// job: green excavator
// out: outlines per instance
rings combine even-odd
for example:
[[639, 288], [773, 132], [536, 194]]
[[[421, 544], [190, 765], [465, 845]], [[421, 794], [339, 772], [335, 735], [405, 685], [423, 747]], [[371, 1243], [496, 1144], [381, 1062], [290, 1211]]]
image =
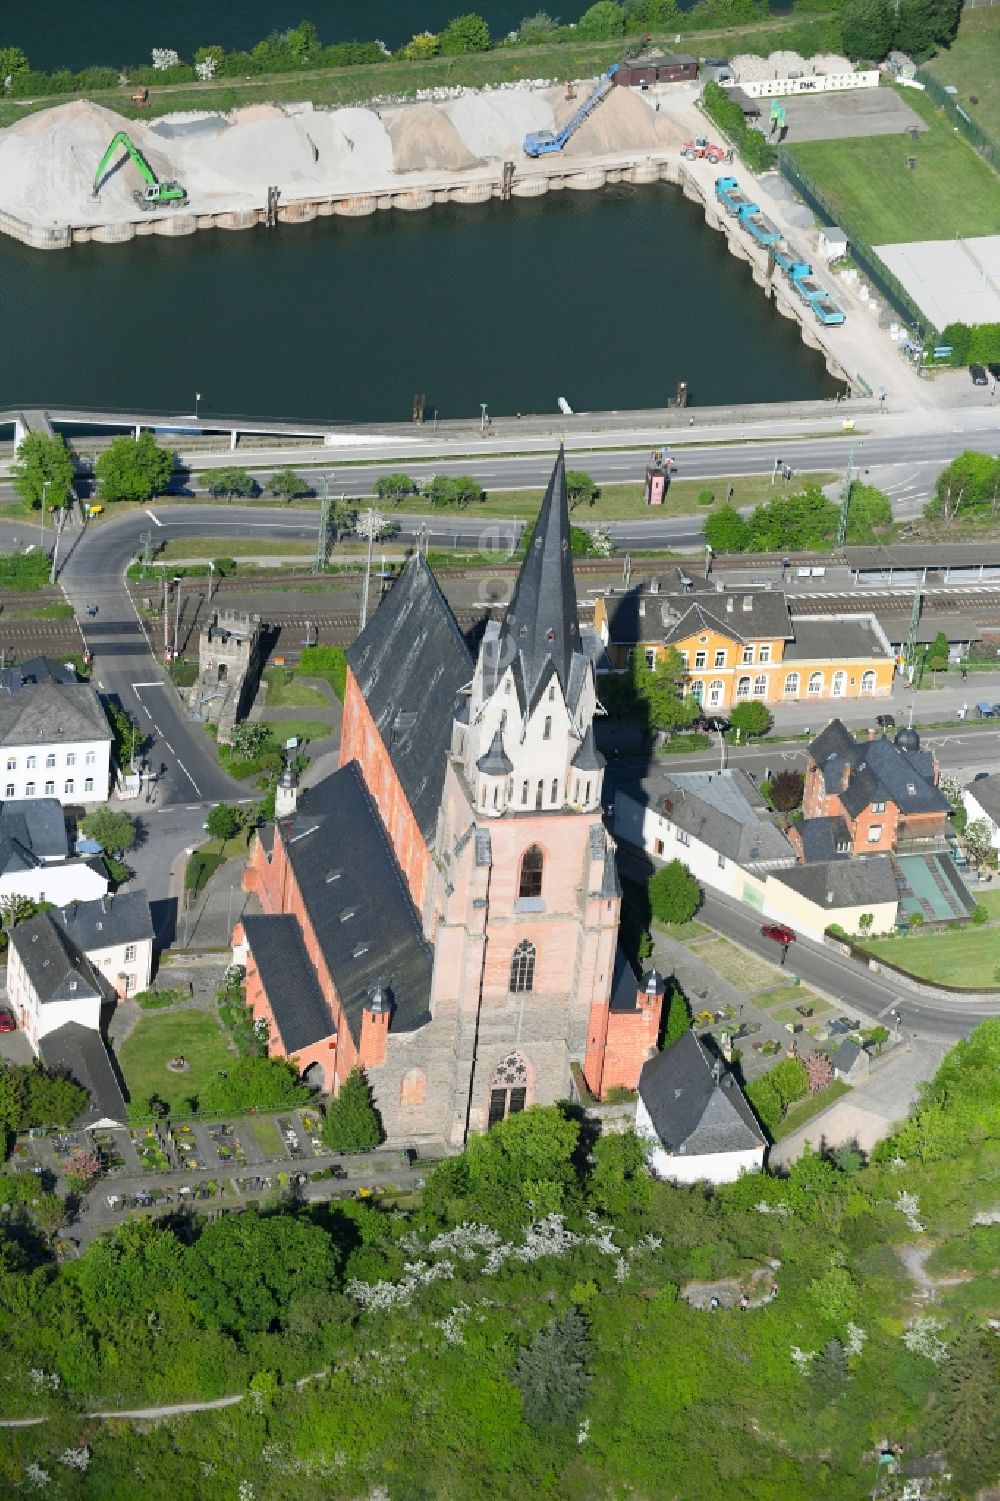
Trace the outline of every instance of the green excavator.
[[187, 191], [175, 181], [161, 182], [143, 154], [125, 132], [118, 132], [103, 155], [95, 174], [92, 197], [97, 198], [104, 183], [109, 163], [121, 147], [126, 150], [146, 183], [145, 187], [134, 192], [133, 196], [141, 208], [151, 210], [160, 206], [177, 207], [187, 203]]

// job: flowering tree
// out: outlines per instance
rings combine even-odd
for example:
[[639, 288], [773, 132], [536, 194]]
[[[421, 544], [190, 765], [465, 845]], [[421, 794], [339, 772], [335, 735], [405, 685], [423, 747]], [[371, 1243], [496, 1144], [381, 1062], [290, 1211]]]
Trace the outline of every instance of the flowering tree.
[[179, 64], [180, 60], [178, 52], [174, 49], [164, 48], [153, 48], [152, 53], [152, 67], [158, 71], [164, 71]]
[[833, 1076], [833, 1070], [829, 1059], [825, 1054], [815, 1051], [805, 1054], [802, 1060], [809, 1078], [809, 1090], [811, 1094], [815, 1094], [830, 1084]]
[[82, 1191], [89, 1187], [100, 1175], [100, 1160], [96, 1154], [79, 1148], [67, 1158], [65, 1164], [66, 1177], [71, 1187]]

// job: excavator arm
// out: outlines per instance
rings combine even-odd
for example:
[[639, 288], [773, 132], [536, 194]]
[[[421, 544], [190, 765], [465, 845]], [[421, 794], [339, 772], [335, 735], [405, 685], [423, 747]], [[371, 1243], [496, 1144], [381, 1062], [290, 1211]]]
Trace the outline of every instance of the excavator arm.
[[102, 157], [95, 174], [93, 196], [97, 198], [107, 168], [110, 162], [120, 148], [126, 149], [146, 183], [153, 188], [158, 187], [158, 178], [140, 150], [135, 145], [123, 130], [116, 134]]

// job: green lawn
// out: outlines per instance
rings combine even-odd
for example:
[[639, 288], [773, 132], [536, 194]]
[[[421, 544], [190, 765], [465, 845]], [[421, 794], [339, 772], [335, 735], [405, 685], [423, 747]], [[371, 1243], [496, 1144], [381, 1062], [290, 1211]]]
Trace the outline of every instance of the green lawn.
[[285, 707], [299, 707], [308, 708], [328, 706], [329, 700], [321, 690], [298, 680], [292, 669], [272, 667], [265, 669], [263, 676], [267, 686], [266, 704], [268, 708]]
[[844, 1095], [850, 1093], [850, 1086], [842, 1080], [834, 1080], [830, 1085], [817, 1093], [793, 1104], [772, 1135], [775, 1142], [782, 1140]]
[[993, 890], [977, 890], [975, 894], [976, 902], [986, 908], [992, 917], [1000, 917], [1000, 887]]
[[989, 925], [979, 927], [950, 928], [935, 932], [911, 933], [901, 937], [870, 940], [864, 949], [921, 979], [951, 987], [975, 990], [1000, 986], [1000, 926]]
[[[235, 1056], [218, 1021], [206, 1012], [191, 1010], [180, 1013], [156, 1012], [143, 1015], [122, 1046], [118, 1056], [131, 1101], [141, 1101], [156, 1093], [175, 1111], [182, 1110], [185, 1100], [197, 1096], [216, 1073], [230, 1066]], [[185, 1074], [174, 1074], [165, 1067], [168, 1059], [182, 1055], [192, 1066]]]
[[692, 945], [692, 950], [721, 976], [748, 996], [775, 984], [776, 968], [751, 953], [719, 937], [710, 942]]
[[211, 560], [217, 558], [252, 559], [265, 556], [314, 557], [316, 550], [315, 543], [299, 540], [263, 540], [205, 536], [168, 540], [157, 555], [157, 559]]
[[315, 740], [329, 737], [332, 733], [332, 727], [330, 723], [301, 719], [289, 719], [267, 723], [267, 727], [276, 745], [281, 746], [290, 738], [296, 737], [301, 740]]
[[[966, 8], [963, 13], [958, 36], [952, 47], [935, 58], [927, 66], [927, 71], [944, 87], [953, 85], [959, 89], [955, 101], [988, 133], [1000, 143], [1000, 9], [989, 7]], [[973, 104], [970, 95], [975, 95], [978, 102]]]
[[245, 1123], [249, 1128], [251, 1134], [265, 1158], [275, 1158], [283, 1156], [283, 1149], [280, 1134], [273, 1118], [252, 1115], [247, 1117]]
[[[1000, 233], [1000, 180], [925, 97], [908, 89], [905, 100], [932, 127], [914, 143], [906, 134], [805, 143], [788, 148], [794, 161], [821, 190], [849, 234], [852, 230], [873, 245]], [[911, 155], [917, 159], [917, 169], [909, 171], [905, 163]]]

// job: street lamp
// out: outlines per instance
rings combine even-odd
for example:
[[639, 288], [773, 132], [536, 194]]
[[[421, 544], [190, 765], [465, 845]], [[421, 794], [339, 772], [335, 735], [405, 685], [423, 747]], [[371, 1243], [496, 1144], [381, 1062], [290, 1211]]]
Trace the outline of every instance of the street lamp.
[[179, 627], [179, 622], [181, 603], [181, 593], [182, 575], [177, 575], [172, 578], [176, 588], [175, 618], [173, 646], [173, 654], [175, 661], [178, 655]]
[[53, 481], [45, 480], [42, 485], [41, 508], [40, 533], [40, 545], [44, 550], [45, 511], [46, 499], [47, 491]]
[[215, 564], [213, 560], [209, 560], [208, 564], [210, 572], [210, 581], [208, 597], [208, 604], [211, 604], [214, 587], [214, 582]]

